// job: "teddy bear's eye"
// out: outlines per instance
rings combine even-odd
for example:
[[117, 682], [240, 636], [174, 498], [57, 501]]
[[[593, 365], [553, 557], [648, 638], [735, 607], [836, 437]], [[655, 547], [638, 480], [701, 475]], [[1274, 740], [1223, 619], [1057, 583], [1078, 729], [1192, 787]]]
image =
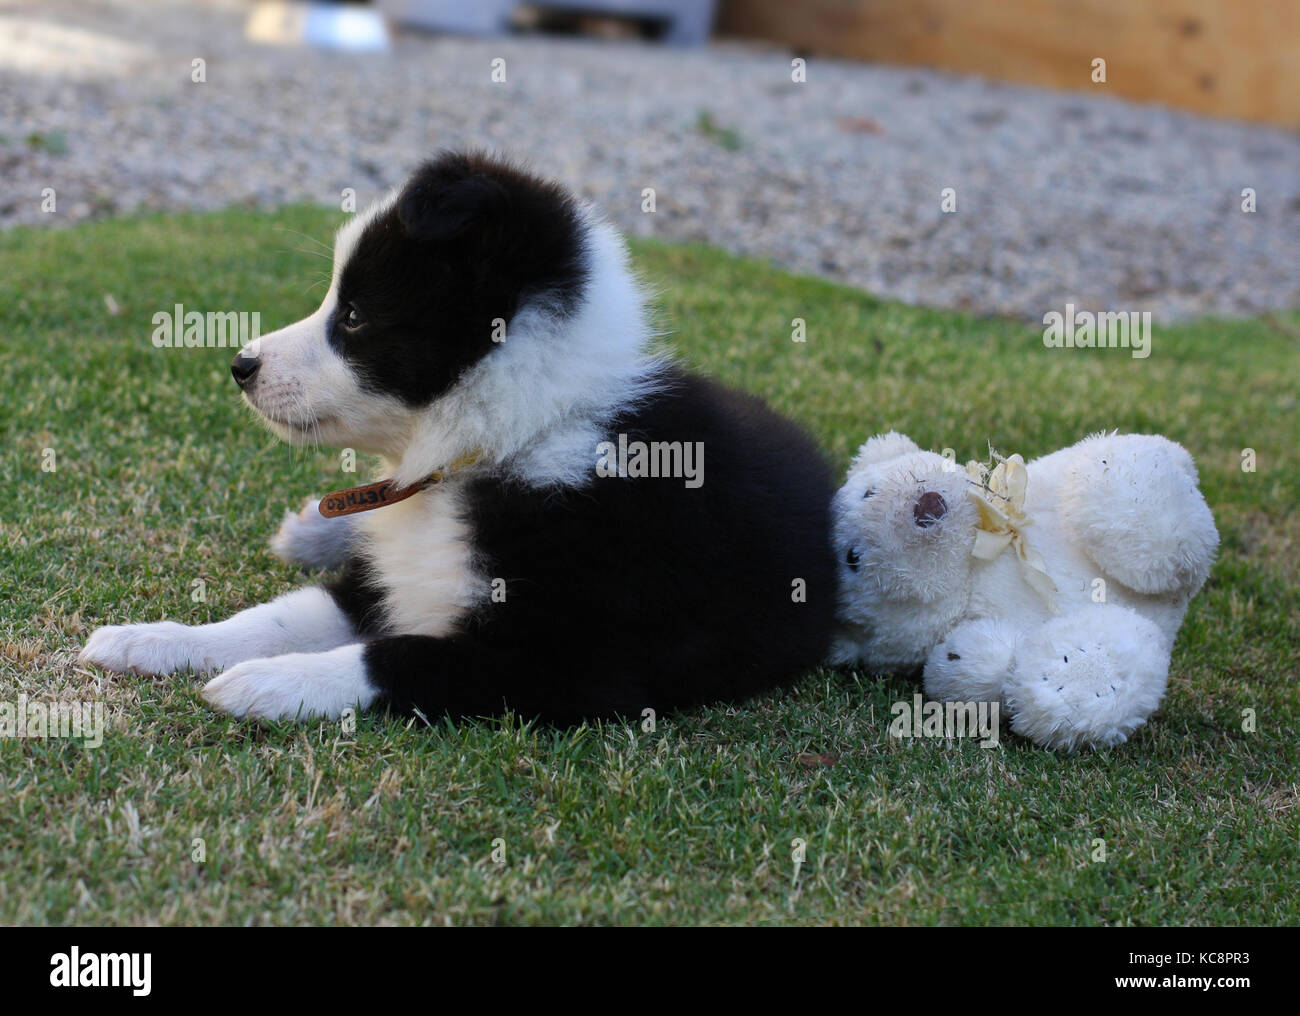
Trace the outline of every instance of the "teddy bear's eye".
[[862, 494], [863, 499], [867, 499], [873, 496], [875, 492], [873, 489], [868, 489]]
[[860, 558], [856, 547], [849, 547], [845, 556], [845, 562], [851, 570], [857, 571], [860, 563]]

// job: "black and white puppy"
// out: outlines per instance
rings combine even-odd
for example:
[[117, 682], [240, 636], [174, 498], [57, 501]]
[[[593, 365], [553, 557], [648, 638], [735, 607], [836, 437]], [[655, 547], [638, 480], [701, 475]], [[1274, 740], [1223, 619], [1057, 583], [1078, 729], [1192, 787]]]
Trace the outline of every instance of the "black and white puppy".
[[406, 185], [339, 230], [331, 286], [317, 312], [242, 349], [232, 369], [248, 403], [284, 441], [354, 448], [380, 455], [395, 489], [408, 490], [442, 470], [446, 476], [401, 501], [346, 518], [292, 517], [278, 538], [281, 553], [318, 566], [344, 565], [329, 585], [299, 589], [219, 623], [192, 627], [170, 622], [100, 628], [86, 644], [81, 658], [112, 670], [152, 674], [220, 670], [202, 692], [212, 706], [243, 716], [337, 716], [344, 708], [378, 705], [431, 718], [517, 714], [559, 724], [741, 698], [790, 682], [826, 658], [834, 626], [835, 567], [828, 533], [833, 482], [819, 451], [799, 429], [752, 398], [700, 378], [650, 350], [647, 313], [621, 239], [598, 215], [555, 185], [485, 155], [457, 153], [426, 163]]

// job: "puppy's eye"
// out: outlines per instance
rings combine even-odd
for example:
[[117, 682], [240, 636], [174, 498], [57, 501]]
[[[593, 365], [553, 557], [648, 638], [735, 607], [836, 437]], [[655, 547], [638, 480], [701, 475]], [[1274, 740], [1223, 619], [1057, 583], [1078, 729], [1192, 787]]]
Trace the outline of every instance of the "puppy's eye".
[[344, 304], [339, 307], [337, 315], [337, 320], [341, 326], [349, 330], [355, 330], [362, 326], [363, 321], [355, 306], [351, 304]]
[[860, 558], [856, 547], [849, 547], [845, 556], [845, 562], [850, 569], [854, 571], [858, 570], [860, 563]]
[[872, 489], [867, 489], [862, 496], [864, 500], [870, 498], [874, 495], [875, 491]]

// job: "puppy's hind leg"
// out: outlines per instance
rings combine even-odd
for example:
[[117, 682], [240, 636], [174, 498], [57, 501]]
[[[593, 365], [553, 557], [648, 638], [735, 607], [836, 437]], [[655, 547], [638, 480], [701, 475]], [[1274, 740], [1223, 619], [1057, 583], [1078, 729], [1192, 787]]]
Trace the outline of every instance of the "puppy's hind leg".
[[377, 691], [366, 679], [361, 643], [353, 643], [325, 652], [295, 653], [244, 661], [223, 672], [204, 687], [202, 695], [214, 708], [240, 716], [279, 720], [315, 717], [337, 718], [347, 708], [365, 709], [376, 699]]
[[526, 719], [537, 719], [555, 725], [570, 725], [586, 720], [640, 716], [643, 708], [668, 708], [671, 704], [652, 701], [649, 690], [639, 676], [627, 673], [615, 661], [596, 668], [571, 659], [551, 657], [545, 651], [498, 647], [471, 633], [449, 637], [403, 636], [381, 637], [365, 645], [362, 652], [366, 684], [375, 692], [375, 700], [407, 715], [420, 714], [431, 722], [444, 715], [453, 719], [501, 716], [507, 709]]
[[343, 709], [383, 704], [400, 713], [421, 716], [431, 724], [443, 717], [458, 719], [501, 716], [507, 710], [554, 725], [569, 725], [588, 719], [640, 716], [645, 708], [671, 709], [672, 703], [653, 701], [645, 684], [614, 665], [592, 668], [566, 660], [547, 661], [540, 653], [490, 645], [469, 634], [449, 637], [393, 636], [342, 646], [327, 652], [290, 654], [241, 662], [210, 681], [202, 695], [213, 707], [237, 715], [281, 720], [312, 717], [338, 717]]
[[278, 530], [270, 542], [272, 552], [278, 557], [305, 570], [329, 570], [341, 566], [351, 552], [356, 537], [353, 519], [346, 517], [326, 518], [319, 513], [319, 500], [314, 499], [307, 501], [302, 510], [296, 513], [287, 510]]

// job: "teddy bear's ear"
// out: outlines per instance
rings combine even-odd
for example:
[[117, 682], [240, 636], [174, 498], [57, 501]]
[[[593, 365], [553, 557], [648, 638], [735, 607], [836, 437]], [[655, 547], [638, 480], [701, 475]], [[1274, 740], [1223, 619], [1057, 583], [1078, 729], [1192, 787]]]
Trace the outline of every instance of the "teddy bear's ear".
[[855, 472], [864, 467], [922, 450], [911, 439], [894, 431], [885, 434], [873, 436], [860, 447], [850, 467], [850, 472]]

